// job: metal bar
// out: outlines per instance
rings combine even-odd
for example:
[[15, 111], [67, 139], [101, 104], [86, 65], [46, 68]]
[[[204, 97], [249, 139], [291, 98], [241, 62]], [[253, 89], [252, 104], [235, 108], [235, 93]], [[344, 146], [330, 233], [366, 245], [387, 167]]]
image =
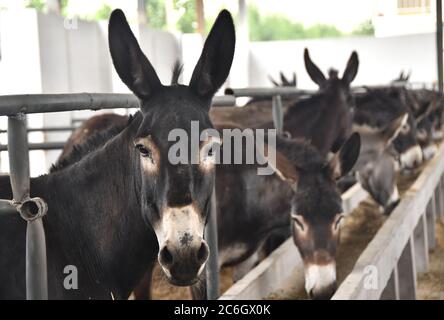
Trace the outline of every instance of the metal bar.
[[231, 95], [237, 97], [264, 97], [262, 98], [271, 97], [276, 95], [285, 96], [298, 96], [302, 95], [313, 94], [317, 92], [312, 90], [302, 90], [294, 88], [288, 87], [265, 87], [259, 88], [261, 87], [255, 87], [257, 88], [251, 87], [253, 88], [227, 88], [225, 91], [225, 95]]
[[[78, 127], [73, 126], [69, 126], [67, 127], [51, 127], [33, 128], [27, 128], [27, 132], [51, 132], [68, 131], [72, 131], [77, 129]], [[0, 129], [0, 133], [7, 133], [7, 130]]]
[[[41, 143], [37, 143], [29, 144], [28, 150], [56, 150], [63, 149], [66, 143], [67, 142], [45, 142]], [[0, 145], [0, 152], [2, 151], [6, 151], [8, 150], [8, 146], [6, 145]]]
[[283, 125], [284, 119], [282, 107], [282, 101], [281, 96], [277, 95], [278, 96], [273, 96], [272, 101], [272, 112], [274, 127], [276, 129], [277, 133], [282, 133], [283, 131]]
[[436, 0], [436, 39], [437, 59], [437, 63], [438, 89], [441, 94], [443, 91], [443, 33], [442, 10], [442, 0]]
[[[128, 108], [139, 108], [139, 101], [133, 94], [113, 94], [91, 93], [77, 93], [75, 94], [43, 94], [21, 95], [10, 95], [0, 96], [0, 115], [7, 116], [11, 116], [19, 113], [23, 113], [27, 114], [32, 113], [59, 112], [79, 110], [94, 110], [105, 109]], [[235, 97], [213, 97], [212, 106], [226, 106], [235, 105]]]
[[17, 213], [16, 209], [12, 206], [10, 200], [0, 199], [0, 216], [4, 215], [8, 215], [17, 214]]
[[[19, 114], [8, 118], [8, 139], [11, 187], [12, 187], [14, 201], [20, 202], [29, 197], [30, 193], [29, 160], [27, 140], [26, 122], [26, 118], [24, 114]], [[47, 286], [46, 243], [42, 220], [37, 219], [32, 221], [27, 221], [26, 242], [26, 296], [28, 300], [40, 299], [48, 299]]]
[[419, 220], [417, 225], [414, 230], [415, 260], [416, 270], [418, 273], [422, 273], [427, 272], [429, 267], [428, 240], [427, 223], [426, 218], [426, 214], [424, 213]]
[[416, 272], [414, 247], [413, 238], [411, 237], [407, 243], [398, 261], [397, 267], [398, 271], [399, 281], [399, 298], [402, 300], [416, 300]]
[[[246, 97], [269, 98], [278, 95], [285, 97], [298, 96], [305, 96], [312, 95], [320, 91], [314, 90], [304, 90], [291, 87], [251, 87], [249, 88], [227, 88], [225, 91], [225, 95], [239, 97]], [[389, 85], [376, 85], [374, 86], [360, 86], [352, 87], [351, 89], [353, 93], [365, 93], [367, 88], [374, 89], [378, 89], [387, 88]], [[398, 84], [394, 83], [389, 86], [392, 87], [404, 87], [404, 84]]]
[[211, 201], [211, 208], [205, 230], [205, 238], [207, 242], [210, 249], [210, 252], [206, 268], [206, 284], [207, 300], [216, 300], [219, 296], [219, 272], [218, 249], [217, 219], [216, 194], [215, 188], [214, 186]]

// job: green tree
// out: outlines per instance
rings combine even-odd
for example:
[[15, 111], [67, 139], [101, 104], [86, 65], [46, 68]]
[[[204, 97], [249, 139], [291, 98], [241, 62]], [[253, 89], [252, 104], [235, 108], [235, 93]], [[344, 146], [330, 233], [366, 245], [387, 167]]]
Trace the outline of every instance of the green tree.
[[27, 0], [26, 4], [26, 8], [31, 8], [35, 9], [39, 11], [43, 11], [46, 10], [46, 1], [44, 0]]
[[300, 23], [291, 21], [289, 18], [283, 15], [269, 15], [261, 16], [257, 8], [253, 6], [250, 6], [249, 11], [249, 22], [250, 40], [255, 41], [289, 40], [294, 39], [316, 38], [329, 37], [338, 37], [344, 35], [337, 28], [331, 25], [319, 24], [306, 28]]
[[352, 35], [370, 35], [368, 36], [374, 35], [375, 32], [373, 24], [371, 19], [369, 19], [363, 22], [357, 27], [352, 31]]
[[166, 25], [166, 15], [165, 4], [164, 0], [145, 0], [146, 8], [150, 26], [153, 28], [158, 29], [165, 29]]
[[183, 33], [192, 33], [196, 32], [197, 27], [197, 23], [196, 0], [174, 0], [174, 6], [175, 10], [179, 10], [181, 16], [177, 22], [177, 29]]
[[104, 4], [97, 12], [92, 15], [87, 17], [88, 20], [105, 20], [109, 19], [110, 16], [113, 9], [112, 8], [112, 7], [107, 4]]

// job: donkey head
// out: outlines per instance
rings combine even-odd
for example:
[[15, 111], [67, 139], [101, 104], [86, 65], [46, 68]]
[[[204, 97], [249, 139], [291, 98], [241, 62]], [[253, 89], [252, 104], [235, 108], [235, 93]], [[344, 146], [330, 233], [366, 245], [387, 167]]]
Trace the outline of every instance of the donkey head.
[[[144, 219], [155, 231], [160, 248], [158, 258], [160, 264], [169, 281], [176, 285], [190, 285], [196, 282], [203, 269], [209, 254], [209, 248], [203, 237], [204, 227], [210, 207], [210, 202], [215, 176], [215, 158], [209, 151], [219, 142], [209, 137], [203, 142], [199, 142], [200, 133], [204, 130], [213, 127], [208, 114], [213, 96], [227, 78], [233, 59], [235, 43], [235, 32], [232, 18], [229, 12], [225, 10], [220, 13], [207, 39], [188, 86], [176, 84], [169, 86], [162, 85], [153, 67], [139, 46], [121, 10], [115, 10], [111, 15], [109, 23], [109, 45], [113, 63], [120, 78], [139, 99], [143, 117], [135, 131], [130, 151], [134, 162], [134, 173], [127, 173], [136, 175], [136, 190], [140, 190], [138, 197]], [[170, 159], [176, 154], [171, 152], [175, 139], [182, 138], [181, 134], [171, 136], [172, 132], [184, 133], [186, 137], [179, 142], [186, 143], [187, 151], [196, 137], [191, 135], [192, 121], [198, 122], [197, 145], [193, 153], [193, 147], [184, 161], [177, 163]]]
[[294, 192], [291, 203], [291, 214], [293, 239], [303, 259], [305, 267], [305, 288], [311, 298], [320, 299], [326, 299], [331, 297], [336, 289], [336, 267], [335, 263], [336, 251], [339, 240], [340, 227], [343, 215], [341, 194], [336, 185], [337, 180], [348, 173], [353, 167], [359, 155], [360, 147], [360, 139], [359, 134], [355, 133], [344, 143], [339, 151], [327, 162], [322, 158], [316, 149], [308, 144], [295, 140], [277, 140], [277, 146], [278, 152], [283, 154], [282, 158], [276, 157], [275, 169], [279, 176], [291, 185]]
[[329, 74], [329, 78], [327, 79], [322, 72], [311, 59], [309, 53], [308, 49], [304, 49], [304, 60], [306, 69], [310, 77], [319, 87], [320, 91], [336, 92], [346, 101], [349, 106], [353, 106], [353, 98], [350, 91], [350, 85], [356, 76], [358, 70], [359, 62], [357, 53], [353, 51], [347, 63], [347, 65], [342, 78], [338, 78], [338, 73], [335, 69], [330, 69]]

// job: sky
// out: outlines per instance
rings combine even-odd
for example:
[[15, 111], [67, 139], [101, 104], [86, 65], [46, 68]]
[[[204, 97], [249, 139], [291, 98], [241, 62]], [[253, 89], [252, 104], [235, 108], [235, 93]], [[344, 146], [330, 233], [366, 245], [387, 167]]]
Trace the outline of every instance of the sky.
[[[247, 4], [256, 6], [262, 14], [280, 14], [285, 15], [296, 22], [300, 22], [307, 26], [319, 23], [330, 24], [334, 25], [343, 32], [350, 32], [362, 22], [371, 18], [376, 6], [377, 0], [269, 0], [247, 0]], [[69, 7], [68, 12], [74, 12], [83, 15], [94, 13], [106, 3], [115, 8], [119, 7], [125, 11], [129, 19], [135, 19], [136, 15], [137, 0], [69, 0]], [[238, 0], [204, 0], [205, 12], [208, 17], [215, 17], [220, 9], [226, 8], [234, 12], [237, 12]], [[18, 8], [23, 7], [27, 0], [0, 0], [0, 7], [13, 8]]]

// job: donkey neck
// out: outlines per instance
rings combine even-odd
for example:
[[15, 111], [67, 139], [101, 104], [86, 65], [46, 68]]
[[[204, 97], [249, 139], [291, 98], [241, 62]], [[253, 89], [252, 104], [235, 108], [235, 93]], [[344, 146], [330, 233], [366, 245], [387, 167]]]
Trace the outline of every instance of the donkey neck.
[[[113, 292], [114, 296], [125, 298], [140, 279], [150, 263], [157, 255], [157, 242], [153, 231], [145, 223], [142, 218], [139, 200], [140, 186], [137, 177], [139, 171], [137, 159], [131, 144], [130, 134], [125, 130], [96, 151], [88, 155], [78, 163], [46, 177], [46, 188], [49, 192], [44, 197], [48, 202], [47, 228], [54, 235], [48, 239], [48, 247], [52, 247], [50, 241], [57, 241], [57, 245], [52, 248], [63, 251], [64, 263], [75, 265], [79, 270], [79, 279], [83, 278], [86, 283], [84, 285], [94, 293], [102, 291]], [[91, 291], [82, 293], [88, 295]], [[57, 190], [56, 194], [50, 190]]]

